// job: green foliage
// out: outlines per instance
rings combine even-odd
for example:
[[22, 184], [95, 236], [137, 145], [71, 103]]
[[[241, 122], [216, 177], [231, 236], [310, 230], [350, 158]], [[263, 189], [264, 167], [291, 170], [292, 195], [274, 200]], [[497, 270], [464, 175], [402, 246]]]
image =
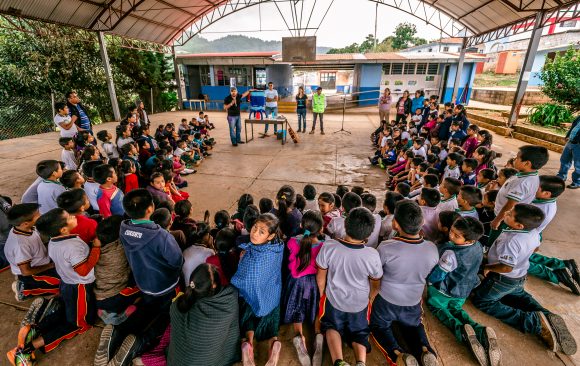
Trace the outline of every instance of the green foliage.
[[392, 52], [427, 43], [427, 40], [422, 38], [414, 37], [417, 31], [415, 25], [408, 23], [400, 23], [396, 28], [393, 36], [388, 36], [382, 41], [377, 43], [375, 48], [375, 37], [371, 34], [367, 35], [365, 40], [361, 44], [355, 43], [342, 48], [333, 48], [328, 51], [328, 54], [353, 53], [384, 52]]
[[530, 109], [529, 115], [527, 119], [532, 124], [544, 126], [559, 126], [564, 123], [570, 123], [573, 119], [573, 113], [565, 106], [554, 103], [547, 103], [536, 105]]
[[571, 46], [565, 53], [556, 55], [554, 60], [547, 60], [540, 74], [540, 78], [544, 84], [541, 90], [555, 102], [565, 105], [573, 112], [580, 111], [580, 49], [575, 49]]
[[394, 36], [392, 39], [392, 47], [396, 50], [400, 50], [408, 48], [413, 46], [425, 44], [427, 43], [426, 39], [414, 37], [417, 32], [416, 27], [414, 24], [404, 22], [397, 25], [395, 29]]

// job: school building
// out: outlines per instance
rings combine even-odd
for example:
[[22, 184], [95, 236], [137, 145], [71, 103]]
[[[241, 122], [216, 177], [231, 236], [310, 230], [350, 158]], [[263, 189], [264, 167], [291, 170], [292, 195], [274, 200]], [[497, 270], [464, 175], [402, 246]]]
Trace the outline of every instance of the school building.
[[[283, 62], [279, 52], [235, 52], [237, 53], [177, 54], [176, 60], [183, 76], [182, 89], [184, 108], [190, 108], [189, 100], [206, 98], [209, 102], [208, 109], [221, 108], [231, 86], [236, 86], [241, 93], [253, 87], [265, 90], [268, 82], [272, 81], [282, 100], [292, 101], [299, 86], [304, 86], [307, 94], [311, 94], [318, 86], [322, 87], [330, 104], [342, 102], [346, 94], [350, 103], [346, 107], [376, 105], [382, 89], [389, 87], [395, 101], [406, 89], [413, 95], [416, 90], [423, 90], [426, 96], [439, 95], [442, 103], [451, 101], [460, 54], [451, 52], [401, 52], [338, 54], [318, 54], [315, 61], [294, 63]], [[486, 61], [486, 56], [475, 53], [466, 53], [459, 84], [458, 100], [463, 103], [467, 103], [470, 97], [477, 64]]]

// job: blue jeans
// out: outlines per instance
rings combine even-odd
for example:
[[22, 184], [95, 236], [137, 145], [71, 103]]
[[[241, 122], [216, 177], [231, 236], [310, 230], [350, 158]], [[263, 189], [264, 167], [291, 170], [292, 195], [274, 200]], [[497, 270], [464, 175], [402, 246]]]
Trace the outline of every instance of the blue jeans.
[[228, 116], [227, 118], [229, 126], [230, 136], [230, 137], [232, 144], [236, 144], [241, 141], [241, 121], [240, 116]]
[[[265, 113], [268, 118], [273, 118], [277, 116], [278, 112], [278, 108], [276, 107], [270, 107], [266, 106], [265, 109]], [[266, 124], [265, 127], [265, 133], [267, 133], [268, 132], [269, 124]], [[275, 124], [274, 127], [274, 132], [276, 135], [277, 131], [277, 124]]]
[[574, 170], [572, 173], [572, 184], [576, 185], [580, 185], [580, 143], [574, 144], [567, 142], [562, 153], [560, 160], [560, 169], [557, 175], [565, 181], [568, 175], [568, 171], [573, 163], [574, 166]]
[[300, 110], [301, 109], [297, 110], [298, 122], [298, 129], [299, 131], [302, 129], [302, 125], [303, 127], [304, 132], [306, 129], [306, 109]]
[[484, 280], [480, 286], [475, 289], [472, 304], [484, 312], [525, 333], [540, 334], [541, 328], [541, 324], [540, 319], [536, 312], [541, 311], [548, 315], [550, 313], [544, 308], [528, 293], [524, 289], [526, 276], [516, 279], [510, 278], [491, 272]]

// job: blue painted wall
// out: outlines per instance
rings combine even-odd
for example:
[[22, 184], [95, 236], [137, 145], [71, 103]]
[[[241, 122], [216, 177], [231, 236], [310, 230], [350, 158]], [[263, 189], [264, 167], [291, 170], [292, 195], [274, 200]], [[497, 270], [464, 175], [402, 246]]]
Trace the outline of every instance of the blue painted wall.
[[[378, 90], [380, 88], [380, 84], [382, 73], [382, 64], [362, 64], [355, 72], [359, 73], [357, 79], [359, 84], [352, 89], [363, 94], [358, 95], [359, 101], [359, 106], [377, 105], [380, 94]], [[372, 90], [376, 90], [376, 92], [372, 92], [364, 93], [365, 91], [369, 91]]]
[[[201, 86], [202, 93], [208, 95], [209, 101], [217, 101], [217, 103], [211, 103], [208, 105], [208, 109], [214, 109], [223, 110], [223, 101], [230, 93], [230, 86]], [[250, 89], [250, 87], [244, 86], [240, 86], [236, 88], [240, 94]], [[247, 110], [249, 104], [245, 100], [242, 104], [242, 110]], [[184, 102], [184, 108], [189, 108], [189, 103]]]
[[[463, 68], [460, 79], [458, 91], [457, 99], [454, 103], [461, 103], [468, 104], [472, 92], [473, 80], [475, 76], [476, 63], [464, 63]], [[458, 64], [450, 64], [448, 77], [447, 82], [445, 86], [445, 95], [441, 102], [444, 103], [451, 102], [454, 86], [455, 79], [457, 72], [457, 68]], [[468, 84], [467, 94], [464, 101], [462, 99], [466, 84]], [[444, 66], [440, 67], [441, 72], [443, 72]]]

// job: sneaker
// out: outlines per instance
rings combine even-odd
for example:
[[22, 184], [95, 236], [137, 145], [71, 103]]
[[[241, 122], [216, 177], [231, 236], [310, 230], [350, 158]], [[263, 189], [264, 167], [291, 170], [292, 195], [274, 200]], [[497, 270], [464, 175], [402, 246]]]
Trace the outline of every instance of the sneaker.
[[237, 143], [233, 143], [232, 146], [236, 147], [239, 145]]
[[21, 327], [24, 327], [26, 325], [32, 325], [37, 324], [37, 320], [41, 310], [49, 301], [41, 297], [40, 297], [34, 300], [31, 304], [28, 310], [20, 324]]
[[302, 133], [305, 133], [306, 131], [306, 129], [302, 130]]
[[15, 348], [7, 352], [7, 358], [11, 365], [16, 366], [31, 366], [35, 364], [35, 358], [33, 353], [24, 353], [20, 348]]
[[268, 361], [265, 366], [276, 366], [278, 362], [280, 354], [281, 348], [281, 342], [277, 340], [275, 341], [274, 341], [271, 347], [270, 354]]
[[366, 363], [361, 361], [357, 361], [355, 365], [356, 366], [366, 366]]
[[318, 333], [315, 337], [314, 348], [314, 353], [312, 359], [312, 366], [322, 366], [323, 356], [324, 338], [322, 334]]
[[17, 342], [19, 348], [23, 348], [31, 342], [37, 337], [37, 333], [36, 328], [31, 326], [32, 325], [26, 325], [22, 327], [21, 327], [18, 333], [17, 340], [18, 344]]
[[241, 347], [242, 349], [242, 362], [243, 366], [255, 366], [254, 356], [253, 352], [253, 348], [251, 344], [247, 342], [243, 342]]
[[567, 268], [560, 269], [552, 270], [560, 283], [571, 290], [575, 295], [580, 296], [580, 286], [574, 279], [571, 271]]
[[574, 184], [570, 184], [566, 186], [569, 189], [575, 189], [580, 188], [580, 185]]
[[311, 361], [309, 356], [305, 345], [303, 340], [303, 336], [298, 335], [293, 338], [293, 344], [296, 349], [299, 361], [301, 366], [311, 366]]
[[576, 342], [574, 338], [567, 327], [565, 322], [563, 318], [557, 314], [549, 313], [546, 317], [548, 321], [550, 327], [555, 335], [558, 344], [560, 349], [564, 354], [569, 355], [574, 355], [577, 350], [577, 346]]
[[243, 141], [239, 141], [236, 143], [241, 144], [245, 144], [245, 142]]
[[439, 366], [438, 360], [434, 353], [428, 352], [423, 352], [421, 356], [421, 362], [423, 366]]
[[345, 361], [341, 360], [336, 360], [333, 365], [334, 366], [351, 366], [350, 364]]
[[484, 340], [484, 347], [486, 348], [489, 362], [490, 366], [499, 366], [501, 363], [501, 350], [498, 343], [497, 337], [494, 330], [490, 327], [486, 327], [483, 334]]
[[556, 336], [546, 316], [543, 312], [539, 311], [535, 313], [539, 316], [541, 327], [539, 336], [544, 342], [548, 347], [548, 348], [554, 352], [556, 352], [558, 348], [557, 345], [557, 341]]
[[133, 334], [129, 334], [123, 341], [121, 345], [111, 360], [108, 364], [108, 366], [120, 366], [127, 365], [131, 360], [133, 356], [133, 350], [136, 344], [137, 346], [137, 339]]
[[577, 283], [580, 283], [580, 271], [576, 262], [574, 259], [569, 259], [563, 261], [565, 265], [570, 271], [572, 274], [572, 276]]
[[397, 358], [396, 361], [396, 365], [399, 366], [419, 366], [419, 364], [417, 360], [413, 355], [406, 353], [400, 353]]
[[487, 355], [485, 349], [478, 340], [476, 336], [475, 330], [473, 328], [470, 324], [465, 324], [462, 330], [464, 340], [470, 350], [475, 357], [478, 362], [480, 366], [488, 366]]
[[297, 132], [298, 133], [302, 132], [302, 130], [300, 129], [298, 129]]
[[314, 134], [315, 132], [315, 130], [312, 130], [308, 133], [310, 134]]
[[20, 302], [24, 302], [27, 297], [23, 295], [24, 285], [21, 281], [17, 280], [13, 282], [11, 287], [13, 292], [14, 292], [16, 301]]
[[108, 323], [103, 329], [101, 333], [99, 343], [94, 358], [94, 366], [106, 366], [111, 359], [113, 355], [114, 351], [111, 346], [112, 342], [111, 342], [114, 330], [114, 326]]
[[321, 135], [325, 135], [325, 132], [323, 131], [321, 131]]

